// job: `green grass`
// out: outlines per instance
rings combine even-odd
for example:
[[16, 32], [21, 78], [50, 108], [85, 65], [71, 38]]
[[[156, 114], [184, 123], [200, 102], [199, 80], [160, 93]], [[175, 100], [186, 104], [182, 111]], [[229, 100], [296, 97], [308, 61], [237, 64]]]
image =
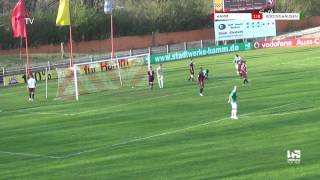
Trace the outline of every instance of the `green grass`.
[[[210, 79], [206, 84], [204, 97], [199, 97], [197, 84], [186, 81], [188, 74], [188, 60], [164, 64], [165, 74], [165, 90], [156, 88], [152, 91], [142, 88], [125, 88], [113, 91], [82, 95], [79, 102], [69, 101], [53, 101], [56, 91], [56, 83], [51, 81], [48, 102], [44, 98], [44, 84], [39, 85], [36, 102], [28, 103], [26, 96], [26, 90], [24, 86], [0, 89], [0, 175], [0, 179], [253, 179], [320, 179], [320, 140], [320, 110], [319, 81], [320, 51], [318, 47], [258, 50], [240, 53], [248, 62], [250, 84], [245, 86], [236, 76], [232, 61], [234, 54], [228, 54], [195, 59], [196, 69], [201, 65], [210, 69]], [[227, 102], [227, 97], [235, 84], [239, 86], [239, 106], [240, 120], [229, 120], [230, 106]], [[286, 151], [300, 149], [302, 153], [301, 164], [288, 164]]]

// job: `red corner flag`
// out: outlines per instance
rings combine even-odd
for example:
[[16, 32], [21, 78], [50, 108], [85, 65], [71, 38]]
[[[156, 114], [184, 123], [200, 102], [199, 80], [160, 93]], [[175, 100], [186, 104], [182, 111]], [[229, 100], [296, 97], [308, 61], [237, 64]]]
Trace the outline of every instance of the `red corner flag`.
[[26, 29], [26, 25], [25, 18], [27, 15], [26, 11], [25, 10], [25, 0], [19, 0], [19, 1], [14, 8], [11, 13], [11, 21], [13, 33], [13, 37], [16, 38], [20, 37], [22, 38], [26, 38], [27, 36]]
[[25, 0], [19, 0], [19, 1], [14, 8], [11, 13], [11, 21], [12, 25], [13, 37], [16, 38], [20, 37], [21, 38], [25, 38], [26, 46], [26, 53], [27, 75], [28, 79], [30, 76], [30, 67], [29, 58], [28, 41], [26, 25], [25, 19], [27, 16], [27, 14], [25, 10]]

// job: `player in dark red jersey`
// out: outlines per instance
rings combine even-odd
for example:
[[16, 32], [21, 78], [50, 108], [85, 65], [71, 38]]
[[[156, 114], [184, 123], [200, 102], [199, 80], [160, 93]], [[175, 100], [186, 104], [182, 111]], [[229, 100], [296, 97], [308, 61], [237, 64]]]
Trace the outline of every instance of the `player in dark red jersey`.
[[188, 80], [190, 81], [190, 80], [194, 81], [194, 66], [192, 58], [189, 65], [189, 69], [190, 75]]
[[239, 63], [239, 75], [243, 80], [244, 78], [243, 84], [249, 83], [247, 76], [247, 69], [246, 62], [245, 60], [241, 60]]
[[203, 96], [204, 84], [204, 80], [205, 78], [202, 67], [201, 66], [198, 74], [198, 83], [200, 90], [200, 96]]
[[152, 68], [152, 66], [150, 66], [150, 70], [149, 68], [147, 75], [148, 73], [148, 77], [149, 87], [151, 89], [153, 89], [154, 76], [154, 72]]

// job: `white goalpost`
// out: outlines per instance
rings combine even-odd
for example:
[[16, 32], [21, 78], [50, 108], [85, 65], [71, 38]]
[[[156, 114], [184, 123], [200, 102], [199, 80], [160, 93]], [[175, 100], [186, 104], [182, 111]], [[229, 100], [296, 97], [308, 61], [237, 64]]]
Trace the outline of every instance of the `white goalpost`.
[[48, 99], [48, 68], [46, 68], [45, 71], [45, 98]]
[[75, 92], [77, 102], [79, 99], [78, 85], [77, 80], [77, 69], [76, 71], [77, 67], [74, 63], [73, 69], [74, 71], [74, 78]]
[[150, 65], [150, 54], [141, 54], [143, 55], [130, 56], [104, 60], [98, 61], [75, 64], [70, 68], [57, 68], [58, 84], [57, 99], [74, 99], [79, 100], [79, 96], [84, 94], [88, 94], [97, 92], [108, 91], [116, 90], [121, 88], [130, 87], [130, 88], [142, 86], [147, 87], [146, 78], [148, 68]]

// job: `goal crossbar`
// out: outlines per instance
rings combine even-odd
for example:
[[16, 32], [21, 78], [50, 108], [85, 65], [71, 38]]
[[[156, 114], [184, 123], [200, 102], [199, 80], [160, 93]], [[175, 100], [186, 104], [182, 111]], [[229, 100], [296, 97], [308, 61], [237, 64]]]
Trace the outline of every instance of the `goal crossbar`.
[[115, 63], [116, 67], [116, 68], [118, 71], [119, 80], [121, 85], [122, 86], [123, 86], [122, 77], [122, 75], [119, 61], [123, 60], [124, 59], [133, 59], [138, 58], [142, 59], [143, 58], [147, 58], [144, 62], [148, 69], [149, 69], [150, 65], [150, 55], [148, 52], [147, 54], [143, 54], [131, 56], [126, 56], [114, 58], [110, 58], [103, 60], [89, 62], [79, 63], [74, 64], [73, 68], [74, 74], [73, 72], [74, 78], [73, 76], [74, 80], [75, 94], [76, 100], [79, 100], [78, 79], [79, 78], [78, 75], [77, 71], [79, 67], [87, 65], [103, 63], [109, 62]]
[[[148, 53], [146, 54], [142, 54], [131, 56], [126, 56], [114, 58], [110, 58], [103, 60], [89, 62], [79, 63], [75, 63], [74, 66], [78, 66], [90, 64], [100, 63], [114, 61], [118, 61], [122, 59], [136, 58], [143, 57], [147, 57], [151, 55]], [[149, 63], [148, 66], [150, 66]]]

